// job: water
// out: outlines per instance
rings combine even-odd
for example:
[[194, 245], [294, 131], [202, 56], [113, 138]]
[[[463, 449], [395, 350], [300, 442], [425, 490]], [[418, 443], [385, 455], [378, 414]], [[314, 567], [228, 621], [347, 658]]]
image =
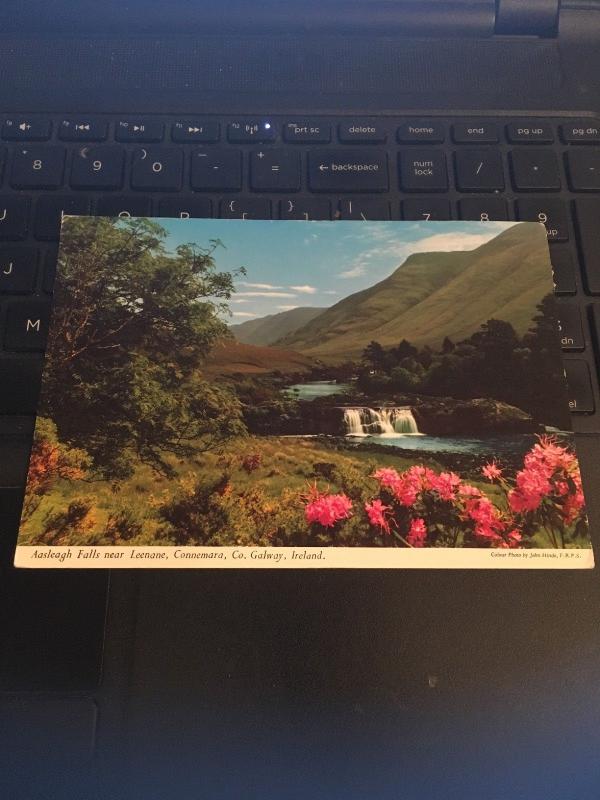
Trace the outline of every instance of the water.
[[352, 389], [352, 385], [333, 381], [317, 381], [309, 383], [301, 383], [292, 385], [286, 388], [286, 393], [295, 397], [300, 400], [310, 401], [319, 398], [333, 395], [346, 393]]
[[355, 439], [357, 444], [369, 443], [408, 450], [417, 450], [430, 453], [441, 452], [473, 454], [488, 454], [492, 456], [513, 456], [517, 453], [525, 453], [537, 440], [535, 436], [529, 434], [498, 436], [491, 436], [484, 439], [460, 437], [442, 437], [426, 435], [399, 435], [394, 436], [378, 435], [347, 436], [348, 440]]
[[375, 434], [385, 437], [392, 438], [404, 435], [419, 435], [417, 423], [410, 408], [406, 407], [383, 407], [376, 409], [366, 407], [344, 408], [344, 421], [348, 435], [365, 437]]

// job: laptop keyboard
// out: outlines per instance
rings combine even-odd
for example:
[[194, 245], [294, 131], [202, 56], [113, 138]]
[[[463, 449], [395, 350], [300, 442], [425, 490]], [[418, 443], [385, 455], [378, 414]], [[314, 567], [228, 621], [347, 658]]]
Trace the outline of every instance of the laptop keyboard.
[[600, 333], [600, 257], [600, 121], [593, 118], [375, 117], [275, 116], [268, 118], [50, 116], [19, 114], [3, 118], [0, 135], [0, 486], [21, 486], [27, 463], [26, 438], [32, 428], [49, 317], [61, 214], [309, 220], [479, 220], [531, 220], [545, 223], [551, 250], [574, 428], [583, 432], [600, 431], [597, 372], [594, 352]]

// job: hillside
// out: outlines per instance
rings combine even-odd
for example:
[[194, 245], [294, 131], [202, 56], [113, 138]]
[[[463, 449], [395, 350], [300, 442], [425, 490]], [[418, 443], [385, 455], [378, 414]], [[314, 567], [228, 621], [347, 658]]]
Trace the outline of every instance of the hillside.
[[278, 348], [261, 347], [242, 343], [230, 340], [223, 340], [215, 345], [202, 370], [208, 376], [246, 374], [264, 374], [280, 370], [287, 373], [308, 371], [315, 360], [290, 350]]
[[277, 345], [327, 360], [357, 356], [372, 339], [386, 346], [396, 345], [404, 338], [416, 345], [438, 347], [446, 336], [456, 341], [467, 337], [492, 317], [511, 322], [519, 334], [525, 333], [535, 313], [535, 304], [552, 290], [550, 262], [543, 227], [539, 226], [538, 239], [529, 224], [515, 226], [474, 250], [413, 254], [387, 278], [370, 288], [345, 298], [297, 331], [281, 339]]
[[324, 311], [324, 308], [300, 307], [265, 316], [258, 319], [249, 320], [243, 323], [230, 326], [230, 330], [238, 341], [243, 343], [263, 346], [272, 344], [304, 326]]

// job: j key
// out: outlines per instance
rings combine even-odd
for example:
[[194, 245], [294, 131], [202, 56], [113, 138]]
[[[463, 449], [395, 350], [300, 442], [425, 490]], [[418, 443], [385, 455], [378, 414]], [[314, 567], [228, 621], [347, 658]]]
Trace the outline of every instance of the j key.
[[58, 133], [60, 139], [66, 141], [80, 141], [84, 142], [91, 141], [102, 141], [107, 138], [108, 128], [108, 124], [104, 121], [78, 118], [76, 119], [65, 119], [59, 124]]
[[2, 131], [2, 135], [4, 139], [14, 141], [44, 141], [49, 139], [51, 134], [52, 126], [51, 122], [48, 120], [30, 118], [19, 118], [13, 117], [5, 121]]
[[593, 392], [589, 368], [587, 363], [580, 359], [565, 359], [564, 364], [564, 369], [567, 383], [569, 403], [569, 408], [572, 413], [594, 413], [594, 403]]
[[374, 220], [390, 220], [390, 206], [388, 200], [365, 198], [366, 199], [354, 198], [340, 201], [339, 211], [336, 215], [337, 218], [344, 220], [361, 220], [365, 221]]
[[31, 204], [29, 199], [25, 197], [10, 195], [0, 196], [0, 240], [17, 240], [24, 239], [27, 233], [30, 209]]
[[600, 122], [593, 120], [584, 119], [580, 120], [575, 120], [561, 126], [561, 137], [564, 142], [570, 144], [596, 144], [600, 143]]
[[242, 183], [242, 156], [241, 151], [221, 149], [209, 149], [194, 152], [192, 156], [191, 185], [193, 189], [203, 191], [240, 191]]
[[338, 150], [322, 149], [309, 152], [308, 162], [309, 180], [310, 190], [318, 192], [372, 192], [387, 191], [389, 185], [388, 178], [387, 157], [385, 153], [380, 150], [366, 148], [358, 150], [342, 149]]
[[248, 122], [233, 122], [228, 125], [228, 140], [232, 143], [267, 143], [275, 140], [276, 136], [276, 130], [274, 125], [268, 121], [250, 121]]
[[280, 218], [288, 220], [303, 220], [307, 221], [316, 220], [331, 220], [331, 204], [329, 200], [320, 198], [298, 199], [294, 198], [280, 201]]
[[461, 191], [501, 191], [505, 188], [501, 154], [492, 150], [474, 149], [469, 149], [455, 152], [455, 163], [457, 188]]
[[50, 315], [50, 302], [41, 300], [12, 302], [8, 305], [6, 321], [5, 346], [7, 350], [22, 351], [43, 351], [47, 338]]
[[338, 133], [340, 142], [345, 143], [382, 143], [386, 141], [387, 134], [383, 125], [377, 119], [356, 119], [339, 125]]
[[164, 126], [162, 122], [155, 121], [127, 120], [122, 120], [117, 123], [115, 133], [115, 139], [119, 142], [124, 142], [157, 143], [162, 141], [164, 133]]
[[552, 129], [550, 125], [533, 121], [525, 121], [507, 125], [506, 131], [508, 140], [512, 143], [529, 144], [547, 144], [554, 142], [554, 137]]
[[174, 142], [209, 143], [214, 143], [218, 141], [220, 137], [220, 126], [218, 122], [213, 121], [187, 120], [174, 123], [171, 130], [171, 137]]
[[563, 350], [568, 351], [583, 350], [585, 346], [581, 315], [579, 307], [565, 303], [559, 302], [557, 311], [560, 341]]
[[593, 149], [581, 148], [583, 149], [571, 150], [566, 155], [566, 163], [570, 186], [572, 190], [577, 191], [595, 192], [600, 190], [600, 149]]
[[441, 221], [452, 219], [449, 201], [440, 198], [422, 199], [406, 199], [402, 205], [403, 215], [403, 219], [408, 220]]
[[150, 216], [152, 206], [150, 198], [139, 196], [108, 196], [100, 198], [97, 202], [96, 212], [98, 216], [118, 217], [125, 218], [140, 216]]
[[581, 258], [583, 263], [587, 289], [590, 294], [600, 294], [600, 199], [593, 198], [576, 200], [574, 204]]
[[427, 120], [412, 120], [403, 124], [398, 128], [397, 135], [397, 139], [399, 143], [417, 143], [421, 142], [434, 143], [442, 143], [444, 140], [444, 128], [439, 122]]
[[26, 148], [16, 151], [13, 162], [10, 182], [13, 188], [22, 189], [36, 188], [41, 189], [55, 189], [62, 185], [65, 157], [65, 148], [54, 146], [34, 147]]
[[498, 132], [495, 124], [484, 122], [473, 122], [471, 123], [457, 124], [453, 125], [453, 140], [457, 143], [474, 143], [489, 144], [498, 142]]
[[229, 200], [222, 200], [220, 204], [220, 217], [232, 219], [271, 219], [271, 201], [261, 198], [237, 198]]
[[24, 358], [14, 357], [0, 359], [0, 384], [3, 388], [0, 394], [0, 414], [32, 414], [36, 412], [37, 402], [40, 388], [42, 372], [42, 359], [29, 356]]
[[550, 254], [553, 272], [555, 288], [555, 293], [559, 295], [564, 295], [575, 294], [577, 290], [576, 272], [571, 251], [568, 246], [560, 245], [553, 245], [550, 249]]
[[0, 247], [0, 293], [30, 293], [34, 291], [37, 270], [38, 254], [37, 249], [26, 247], [10, 248]]
[[549, 242], [567, 241], [569, 237], [568, 220], [564, 202], [557, 199], [535, 198], [537, 199], [521, 199], [516, 202], [517, 218], [522, 221], [530, 221], [541, 222], [545, 224]]
[[486, 197], [482, 198], [467, 198], [459, 200], [459, 206], [460, 218], [464, 220], [471, 220], [484, 222], [491, 221], [500, 221], [508, 219], [506, 204], [504, 199], [497, 197]]
[[299, 153], [276, 149], [271, 150], [267, 149], [253, 152], [250, 157], [250, 184], [252, 189], [256, 191], [288, 191], [292, 192], [300, 190], [300, 175], [301, 165]]
[[183, 152], [176, 148], [143, 148], [134, 152], [132, 164], [131, 187], [138, 190], [151, 191], [176, 191], [181, 188], [183, 176]]
[[536, 191], [559, 190], [561, 186], [558, 163], [555, 153], [549, 150], [527, 149], [529, 150], [513, 150], [510, 156], [514, 188], [521, 191]]
[[212, 217], [212, 202], [205, 197], [193, 197], [173, 198], [166, 198], [161, 200], [159, 204], [159, 216], [184, 219], [197, 218], [208, 218]]
[[42, 240], [55, 241], [59, 239], [62, 221], [65, 215], [89, 215], [91, 206], [89, 198], [79, 195], [68, 195], [66, 196], [44, 196], [39, 198], [36, 205], [34, 232], [36, 238]]
[[121, 189], [123, 184], [124, 151], [117, 147], [99, 146], [97, 147], [83, 147], [74, 154], [71, 169], [70, 186], [75, 189]]
[[404, 191], [413, 192], [446, 191], [448, 187], [447, 167], [445, 154], [439, 150], [427, 149], [416, 149], [403, 151], [399, 157], [400, 186]]
[[299, 121], [287, 123], [283, 129], [283, 136], [286, 142], [293, 143], [329, 143], [331, 139], [331, 126], [316, 120], [297, 120]]

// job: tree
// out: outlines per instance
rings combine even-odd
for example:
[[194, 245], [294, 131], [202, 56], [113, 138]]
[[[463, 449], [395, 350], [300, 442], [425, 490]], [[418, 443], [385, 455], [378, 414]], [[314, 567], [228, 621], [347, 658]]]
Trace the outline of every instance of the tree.
[[201, 365], [216, 341], [229, 333], [221, 317], [233, 290], [233, 274], [216, 270], [215, 251], [223, 244], [215, 239], [203, 247], [184, 244], [171, 253], [165, 248], [166, 229], [149, 219], [83, 219], [72, 217], [64, 222], [55, 295], [55, 308], [48, 346], [41, 413], [55, 422], [59, 440], [89, 453], [97, 476], [105, 478], [125, 477], [131, 472], [133, 457], [166, 474], [172, 474], [165, 453], [183, 457], [216, 445], [224, 438], [244, 432], [239, 403], [230, 390], [202, 378]]
[[450, 338], [446, 336], [443, 341], [442, 346], [442, 353], [446, 354], [450, 353], [455, 349], [455, 345]]
[[362, 360], [376, 370], [385, 370], [387, 363], [387, 356], [386, 352], [380, 343], [376, 341], [371, 341], [365, 348], [362, 355]]

